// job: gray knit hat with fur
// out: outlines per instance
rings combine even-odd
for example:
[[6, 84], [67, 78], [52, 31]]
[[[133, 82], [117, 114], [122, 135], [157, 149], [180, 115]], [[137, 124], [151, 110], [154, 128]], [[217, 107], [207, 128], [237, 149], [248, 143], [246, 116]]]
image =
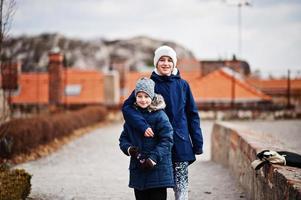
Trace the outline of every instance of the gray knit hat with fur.
[[142, 78], [141, 78], [137, 81], [135, 91], [135, 96], [137, 96], [137, 93], [140, 92], [144, 92], [152, 99], [154, 98], [155, 94], [154, 89], [155, 85], [154, 81], [148, 78], [144, 77]]

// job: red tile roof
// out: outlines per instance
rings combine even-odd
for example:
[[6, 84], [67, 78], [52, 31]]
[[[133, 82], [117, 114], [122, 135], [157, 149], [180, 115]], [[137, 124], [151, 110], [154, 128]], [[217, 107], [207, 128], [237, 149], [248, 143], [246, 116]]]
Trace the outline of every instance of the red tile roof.
[[12, 103], [15, 104], [48, 104], [48, 73], [24, 73], [20, 75], [20, 82], [19, 80], [20, 85], [19, 88], [12, 97]]
[[230, 102], [232, 94], [232, 87], [233, 81], [235, 85], [235, 102], [262, 101], [271, 100], [270, 96], [266, 95], [260, 91], [246, 83], [245, 81], [241, 80], [236, 77], [234, 82], [233, 79], [233, 75], [223, 69], [221, 69], [211, 73], [207, 75], [202, 78], [186, 78], [190, 85], [196, 101], [199, 102], [211, 102], [209, 101], [218, 102]]
[[[63, 71], [63, 82], [67, 85], [81, 85], [81, 91], [79, 95], [71, 96], [64, 96], [61, 103], [68, 104], [92, 104], [103, 103], [104, 99], [103, 76], [101, 72], [95, 71], [79, 70], [70, 69]], [[48, 104], [49, 92], [49, 86], [48, 73], [24, 73], [20, 75], [20, 88], [12, 98], [12, 104]]]
[[[211, 73], [204, 77], [201, 77], [200, 71], [181, 72], [181, 76], [188, 81], [196, 101], [199, 102], [227, 102], [231, 101], [231, 95], [233, 75], [223, 69]], [[104, 77], [102, 73], [94, 70], [89, 71], [87, 70], [69, 69], [62, 72], [65, 85], [76, 85], [81, 87], [80, 95], [68, 96], [63, 97], [62, 103], [69, 104], [87, 104], [104, 103]], [[16, 95], [12, 96], [12, 103], [17, 104], [48, 104], [49, 90], [48, 85], [49, 87], [48, 73], [24, 73], [20, 75], [20, 88]], [[271, 100], [271, 97], [266, 95], [244, 81], [236, 77], [235, 82], [235, 101], [238, 102]], [[145, 76], [150, 78], [151, 72], [130, 72], [126, 74], [123, 92], [121, 95], [121, 102], [134, 90], [136, 82], [139, 78]], [[301, 81], [296, 83], [301, 85]]]
[[[269, 94], [285, 94], [287, 93], [288, 83], [287, 79], [259, 79], [249, 78], [251, 79], [247, 79], [247, 82], [252, 85], [261, 90]], [[301, 79], [292, 79], [291, 81], [290, 79], [290, 84], [291, 92], [293, 93], [297, 93], [301, 94]]]
[[[206, 102], [210, 101], [219, 102], [231, 102], [232, 79], [232, 75], [228, 73], [223, 69], [213, 72], [202, 78], [200, 72], [201, 71], [181, 71], [181, 77], [186, 80], [190, 85], [194, 97], [197, 102]], [[263, 93], [250, 85], [244, 81], [237, 78], [235, 80], [235, 102], [262, 101], [271, 100], [271, 97]], [[129, 72], [127, 77], [126, 90], [128, 91], [127, 96], [135, 87], [136, 81], [141, 77], [145, 76], [150, 78], [150, 72], [146, 73], [134, 72]]]

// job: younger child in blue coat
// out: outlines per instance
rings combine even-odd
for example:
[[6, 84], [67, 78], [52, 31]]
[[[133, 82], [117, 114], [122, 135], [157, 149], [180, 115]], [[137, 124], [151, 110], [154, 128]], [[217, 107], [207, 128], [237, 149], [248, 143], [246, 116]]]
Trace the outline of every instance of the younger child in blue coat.
[[132, 126], [127, 123], [124, 124], [124, 128], [119, 139], [120, 147], [124, 154], [131, 156], [129, 169], [130, 173], [129, 187], [134, 188], [135, 196], [137, 200], [166, 200], [167, 196], [167, 188], [173, 188], [174, 186], [173, 169], [171, 155], [171, 151], [173, 143], [173, 130], [168, 118], [164, 111], [165, 105], [164, 99], [161, 95], [155, 94], [154, 89], [155, 84], [154, 81], [148, 78], [142, 78], [136, 83], [135, 93], [136, 101], [133, 106], [144, 118], [151, 127], [154, 133], [154, 137], [145, 137], [144, 132], [140, 132]]

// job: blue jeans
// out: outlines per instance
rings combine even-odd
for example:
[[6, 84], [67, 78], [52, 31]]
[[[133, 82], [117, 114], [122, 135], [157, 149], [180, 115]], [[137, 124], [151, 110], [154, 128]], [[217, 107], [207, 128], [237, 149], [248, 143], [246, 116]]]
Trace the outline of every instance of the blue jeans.
[[175, 162], [174, 165], [174, 169], [175, 185], [174, 189], [175, 195], [175, 200], [188, 200], [188, 167], [189, 163], [187, 162]]

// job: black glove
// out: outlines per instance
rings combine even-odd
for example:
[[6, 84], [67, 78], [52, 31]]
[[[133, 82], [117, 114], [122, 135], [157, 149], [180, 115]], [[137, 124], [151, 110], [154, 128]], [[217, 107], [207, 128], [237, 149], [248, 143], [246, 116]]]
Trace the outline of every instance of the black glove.
[[153, 168], [154, 168], [154, 163], [150, 160], [152, 159], [147, 158], [147, 159], [140, 160], [141, 165], [140, 166], [141, 169], [145, 170], [149, 170]]
[[133, 158], [138, 158], [140, 151], [139, 153], [139, 148], [138, 147], [134, 147], [134, 145], [132, 148], [132, 145], [129, 149], [129, 152], [130, 156], [135, 157]]

